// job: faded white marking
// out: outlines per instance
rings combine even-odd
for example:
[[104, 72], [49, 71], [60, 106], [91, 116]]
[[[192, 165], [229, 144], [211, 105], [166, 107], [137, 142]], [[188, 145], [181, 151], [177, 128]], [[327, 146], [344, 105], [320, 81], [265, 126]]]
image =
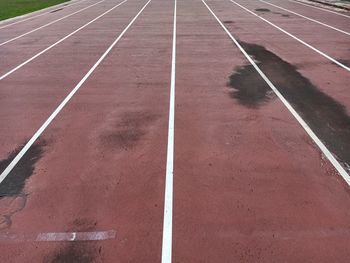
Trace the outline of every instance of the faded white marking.
[[86, 232], [62, 232], [54, 233], [56, 232], [48, 233], [42, 233], [38, 234], [35, 240], [36, 241], [41, 241], [39, 242], [47, 241], [45, 242], [54, 241], [72, 241], [70, 242], [79, 241], [87, 241], [102, 240], [115, 239], [116, 235], [116, 231], [112, 230], [111, 230], [106, 231]]
[[47, 242], [72, 241], [70, 242], [79, 241], [93, 241], [115, 239], [116, 237], [116, 230], [107, 230], [105, 231], [79, 232], [53, 232], [34, 234], [26, 234], [4, 233], [0, 233], [0, 242], [35, 242], [33, 241], [40, 242]]

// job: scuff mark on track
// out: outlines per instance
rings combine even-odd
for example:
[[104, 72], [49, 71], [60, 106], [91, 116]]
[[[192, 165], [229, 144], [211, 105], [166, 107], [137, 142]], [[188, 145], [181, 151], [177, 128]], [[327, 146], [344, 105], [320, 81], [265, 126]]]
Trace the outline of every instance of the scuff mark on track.
[[[343, 64], [348, 67], [350, 67], [350, 60], [346, 59], [337, 59], [337, 61]], [[332, 62], [331, 61], [332, 64], [337, 65], [336, 63]]]
[[273, 14], [282, 15], [280, 16], [285, 17], [289, 18], [290, 16], [290, 15], [278, 12], [272, 12]]
[[[253, 57], [259, 67], [273, 83], [281, 93], [291, 104], [328, 148], [345, 166], [350, 163], [350, 117], [347, 113], [346, 108], [331, 97], [320, 90], [299, 72], [295, 66], [285, 61], [270, 51], [259, 45], [239, 42], [249, 55]], [[257, 92], [252, 95], [262, 100], [267, 101], [263, 94], [268, 94], [266, 90], [266, 84], [256, 71], [254, 75], [251, 64], [237, 70], [230, 78], [230, 84], [235, 90], [232, 95], [239, 100], [242, 104], [246, 105], [245, 101], [240, 93], [249, 94], [249, 89]], [[243, 80], [243, 76], [251, 78], [248, 80]]]
[[290, 17], [290, 15], [278, 12], [271, 12], [271, 11], [270, 9], [262, 8], [259, 8], [255, 9], [255, 11], [263, 13], [269, 13], [281, 15], [283, 17]]
[[230, 93], [231, 97], [237, 99], [241, 104], [252, 108], [256, 108], [269, 100], [273, 96], [273, 92], [265, 82], [259, 80], [259, 76], [257, 75], [256, 71], [252, 65], [246, 65], [246, 66], [239, 68], [229, 77], [229, 81], [228, 85], [234, 89]]
[[54, 13], [62, 10], [65, 8], [58, 8], [60, 9], [56, 9], [50, 12], [50, 13]]
[[[12, 223], [11, 218], [14, 214], [20, 211], [25, 207], [27, 199], [27, 195], [24, 191], [26, 181], [29, 177], [33, 175], [36, 163], [42, 156], [44, 152], [45, 142], [41, 140], [41, 142], [34, 144], [28, 151], [4, 180], [0, 185], [0, 230], [5, 229], [10, 227]], [[4, 171], [5, 169], [20, 151], [23, 147], [23, 145], [11, 153], [8, 158], [0, 161], [0, 172]]]
[[149, 125], [157, 119], [157, 116], [146, 112], [128, 112], [123, 115], [120, 121], [118, 121], [116, 125], [101, 137], [103, 144], [105, 144], [117, 148], [121, 148], [126, 150], [135, 146], [140, 139], [147, 133], [147, 129]]
[[256, 9], [255, 10], [255, 11], [262, 12], [270, 12], [270, 10], [266, 8], [258, 8]]
[[18, 196], [12, 197], [4, 197], [0, 199], [0, 230], [6, 229], [10, 227], [12, 223], [11, 217], [16, 213], [20, 211], [25, 207], [27, 200], [27, 195], [25, 194], [19, 194]]
[[[78, 241], [74, 242], [66, 242], [58, 247], [55, 251], [45, 257], [43, 263], [58, 263], [79, 262], [90, 263], [103, 262], [102, 253], [102, 246], [98, 245], [98, 241]], [[72, 226], [68, 229], [75, 231], [91, 231], [96, 230], [97, 222], [92, 220], [83, 218], [83, 219], [78, 218], [74, 220]]]
[[[0, 197], [11, 196], [15, 196], [22, 193], [24, 187], [27, 179], [33, 174], [37, 161], [41, 158], [44, 152], [45, 142], [41, 141], [34, 144], [21, 159], [17, 164], [0, 185]], [[22, 149], [23, 145], [19, 147], [8, 156], [8, 158], [0, 161], [0, 172], [4, 171], [5, 169]]]
[[101, 257], [102, 247], [96, 248], [96, 241], [81, 241], [79, 242], [69, 242], [65, 245], [57, 249], [53, 254], [46, 257], [43, 262], [46, 263], [64, 263], [77, 262], [90, 263], [103, 262], [102, 260], [98, 260], [98, 256]]

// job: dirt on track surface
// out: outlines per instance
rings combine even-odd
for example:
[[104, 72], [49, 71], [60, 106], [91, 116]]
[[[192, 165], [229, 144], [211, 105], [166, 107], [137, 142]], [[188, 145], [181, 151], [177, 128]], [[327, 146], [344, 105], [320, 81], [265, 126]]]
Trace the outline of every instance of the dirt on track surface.
[[[129, 0], [0, 81], [0, 172], [5, 171], [35, 133], [73, 88], [83, 79], [82, 85], [0, 184], [0, 262], [220, 262], [347, 262], [350, 255], [350, 192], [347, 184], [327, 158], [241, 52], [202, 2], [194, 0], [177, 0], [176, 51], [173, 55], [174, 0], [151, 0], [131, 26], [127, 26], [148, 1]], [[206, 2], [223, 24], [335, 157], [347, 172], [350, 161], [350, 73], [316, 52], [229, 1], [218, 0]], [[235, 1], [348, 66], [350, 36], [255, 0]], [[84, 11], [0, 47], [0, 76], [122, 1], [107, 0]], [[0, 43], [97, 2], [90, 0], [0, 30]], [[173, 209], [171, 257], [167, 258], [162, 250], [164, 201], [167, 162], [173, 164]], [[269, 0], [274, 4], [346, 31], [350, 29], [350, 18], [286, 1]], [[173, 160], [169, 156], [169, 105], [175, 99]], [[87, 79], [83, 78], [120, 34], [124, 34]], [[175, 81], [175, 97], [170, 96], [171, 76]]]

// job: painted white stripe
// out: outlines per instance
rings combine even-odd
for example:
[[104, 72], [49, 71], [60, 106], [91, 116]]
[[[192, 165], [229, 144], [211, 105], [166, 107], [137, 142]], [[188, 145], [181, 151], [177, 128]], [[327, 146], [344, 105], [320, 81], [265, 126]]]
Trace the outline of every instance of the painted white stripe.
[[124, 1], [118, 4], [113, 7], [95, 18], [84, 25], [80, 27], [74, 31], [67, 35], [48, 47], [43, 50], [39, 52], [35, 55], [25, 61], [12, 69], [4, 74], [0, 76], [0, 81], [21, 68], [35, 59], [48, 51], [54, 47], [70, 37], [86, 27], [107, 14], [127, 1], [129, 0], [124, 0]]
[[80, 232], [52, 232], [48, 233], [30, 234], [16, 234], [7, 232], [5, 233], [0, 233], [0, 242], [34, 242], [32, 241], [41, 242], [45, 242], [74, 241], [101, 241], [111, 239], [116, 239], [116, 230], [107, 230], [105, 231]]
[[98, 2], [81, 9], [72, 13], [55, 20], [44, 25], [36, 28], [18, 36], [8, 40], [1, 43], [0, 42], [0, 47], [6, 44], [30, 34], [39, 30], [43, 28], [47, 27], [64, 19], [79, 13], [85, 10], [101, 3], [105, 1], [106, 0], [102, 0]]
[[74, 88], [58, 106], [44, 123], [35, 133], [22, 149], [11, 162], [1, 174], [0, 177], [0, 183], [3, 181], [21, 159], [28, 150], [45, 130], [75, 94], [100, 64], [114, 47], [119, 41], [135, 21], [150, 2], [152, 0], [149, 0], [142, 8], [125, 28], [108, 48], [98, 60], [90, 69], [86, 74]]
[[307, 124], [294, 109], [274, 85], [261, 70], [254, 61], [238, 42], [232, 35], [206, 3], [204, 0], [202, 0], [203, 3], [218, 22], [230, 38], [256, 70], [273, 91], [299, 123], [303, 127], [306, 132], [312, 139], [322, 152], [327, 158], [343, 178], [350, 187], [350, 176], [332, 154], [311, 129]]
[[328, 12], [341, 16], [345, 17], [350, 18], [350, 16], [337, 12], [323, 8], [315, 6], [310, 4], [302, 3], [298, 1], [290, 0], [288, 0], [288, 1], [302, 5], [313, 8]]
[[[62, 3], [57, 5], [48, 7], [44, 9], [33, 12], [29, 14], [25, 14], [25, 15], [8, 19], [8, 20], [2, 21], [0, 23], [1, 24], [8, 22], [9, 19], [10, 20], [17, 20], [21, 18], [22, 17], [27, 17], [25, 18], [20, 20], [12, 23], [9, 23], [3, 26], [0, 26], [0, 29], [6, 28], [23, 22], [39, 17], [45, 15], [49, 14], [56, 9], [62, 7], [60, 6], [67, 8], [65, 7], [70, 7], [79, 3], [81, 3], [86, 1], [88, 0], [79, 0], [81, 1], [76, 1], [70, 4], [66, 5], [66, 3]], [[42, 13], [35, 15], [33, 15], [33, 13], [40, 12], [44, 11], [46, 9], [50, 9], [50, 11]]]
[[350, 72], [350, 68], [333, 58], [321, 51], [309, 44], [290, 33], [278, 26], [266, 19], [262, 17], [243, 6], [236, 2], [232, 0], [230, 0], [230, 1], [243, 9], [248, 12], [257, 17], [286, 34], [299, 42], [304, 45], [321, 55], [339, 66], [346, 70]]
[[49, 241], [56, 241], [54, 242], [61, 241], [91, 241], [102, 240], [115, 239], [116, 235], [116, 231], [112, 230], [111, 230], [106, 231], [86, 232], [76, 232], [48, 233], [40, 233], [35, 240], [36, 241], [40, 241], [40, 242], [44, 241], [48, 242]]
[[174, 145], [174, 132], [175, 110], [175, 93], [176, 71], [176, 34], [177, 12], [177, 0], [174, 1], [173, 33], [172, 52], [170, 94], [169, 116], [168, 131], [167, 158], [166, 169], [165, 187], [164, 204], [163, 232], [162, 245], [162, 263], [172, 263], [172, 230], [173, 208], [173, 179]]
[[280, 9], [298, 16], [304, 18], [308, 20], [316, 23], [326, 27], [330, 28], [339, 32], [350, 36], [350, 33], [346, 31], [342, 30], [332, 26], [319, 21], [309, 17], [303, 15], [287, 9], [276, 5], [269, 2], [263, 0], [259, 0], [259, 1], [275, 7]]

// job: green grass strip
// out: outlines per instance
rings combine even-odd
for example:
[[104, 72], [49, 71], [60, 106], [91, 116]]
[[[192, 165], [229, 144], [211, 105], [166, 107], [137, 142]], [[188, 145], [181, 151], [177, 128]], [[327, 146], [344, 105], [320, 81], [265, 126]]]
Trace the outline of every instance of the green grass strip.
[[69, 1], [70, 0], [0, 0], [0, 20], [2, 20], [21, 15], [35, 11], [51, 6], [61, 3]]

